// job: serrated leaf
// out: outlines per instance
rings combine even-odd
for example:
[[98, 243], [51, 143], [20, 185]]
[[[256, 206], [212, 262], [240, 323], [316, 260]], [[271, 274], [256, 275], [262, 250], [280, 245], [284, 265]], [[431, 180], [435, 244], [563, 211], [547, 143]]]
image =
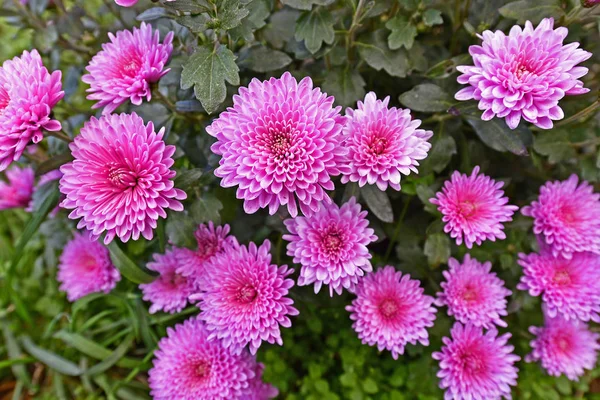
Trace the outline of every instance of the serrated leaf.
[[226, 88], [225, 81], [233, 85], [239, 85], [239, 77], [238, 73], [239, 69], [235, 62], [235, 57], [233, 53], [223, 45], [219, 45], [216, 49], [205, 47], [198, 48], [196, 52], [188, 60], [183, 66], [181, 78], [181, 85], [182, 89], [187, 89], [194, 86], [196, 96], [208, 114], [210, 114], [217, 110], [219, 106], [226, 98]]
[[527, 150], [527, 145], [532, 143], [533, 136], [530, 130], [521, 124], [515, 130], [511, 130], [502, 119], [495, 118], [489, 121], [484, 121], [479, 118], [467, 116], [465, 120], [472, 126], [476, 133], [483, 142], [490, 147], [498, 151], [509, 151], [514, 154], [522, 156], [526, 156], [529, 154]]
[[180, 189], [186, 191], [193, 186], [197, 184], [200, 179], [203, 175], [203, 170], [198, 168], [194, 168], [189, 170], [179, 171], [175, 179], [175, 187]]
[[205, 14], [199, 14], [197, 15], [186, 15], [179, 17], [176, 19], [178, 23], [188, 28], [191, 32], [196, 33], [201, 33], [205, 31], [208, 27], [207, 26], [211, 20], [209, 16]]
[[327, 9], [319, 7], [312, 11], [303, 13], [300, 17], [297, 22], [295, 34], [295, 39], [299, 41], [303, 41], [307, 49], [313, 54], [321, 49], [323, 42], [327, 44], [332, 44], [335, 37], [333, 25], [334, 25], [334, 21], [332, 15]]
[[281, 2], [285, 5], [287, 5], [293, 8], [303, 10], [311, 10], [313, 5], [324, 6], [331, 4], [334, 0], [282, 0]]
[[195, 240], [193, 234], [196, 228], [196, 226], [190, 217], [185, 215], [184, 213], [176, 213], [167, 217], [165, 228], [169, 243], [179, 247], [191, 247], [195, 245]]
[[162, 4], [167, 8], [176, 10], [185, 13], [194, 14], [198, 14], [212, 10], [212, 5], [205, 0], [181, 0], [171, 1], [165, 0]]
[[336, 102], [343, 106], [351, 106], [355, 105], [357, 101], [362, 99], [365, 94], [365, 82], [361, 75], [356, 70], [349, 70], [345, 68], [330, 71], [322, 87], [324, 91], [335, 97]]
[[262, 32], [264, 38], [275, 48], [282, 48], [284, 44], [294, 37], [295, 25], [301, 13], [295, 10], [284, 8], [284, 9], [277, 11], [271, 15], [267, 25]]
[[423, 21], [426, 25], [431, 27], [432, 26], [436, 25], [443, 24], [443, 20], [441, 11], [434, 9], [427, 9], [423, 14]]
[[151, 273], [152, 272], [135, 264], [120, 248], [116, 241], [114, 240], [107, 246], [109, 250], [111, 259], [114, 265], [125, 278], [137, 284], [152, 282], [156, 276]]
[[77, 376], [82, 375], [83, 371], [81, 368], [74, 363], [52, 352], [37, 346], [28, 336], [22, 336], [21, 342], [25, 350], [32, 356], [47, 366], [62, 374], [70, 376]]
[[552, 17], [556, 19], [564, 16], [564, 11], [560, 6], [560, 1], [556, 0], [521, 0], [506, 4], [498, 10], [501, 15], [507, 18], [515, 19], [519, 23], [523, 23], [529, 20], [536, 25], [538, 23], [544, 18]]
[[137, 16], [135, 20], [142, 21], [152, 21], [160, 18], [167, 17], [171, 17], [173, 14], [166, 9], [162, 7], [154, 7], [144, 11]]
[[385, 26], [392, 31], [388, 38], [388, 44], [390, 49], [395, 50], [404, 47], [407, 49], [411, 49], [414, 43], [414, 41], [417, 35], [417, 28], [408, 18], [402, 15], [398, 15], [387, 22]]
[[271, 49], [261, 45], [250, 48], [248, 51], [248, 56], [239, 64], [245, 66], [254, 71], [259, 72], [266, 72], [280, 69], [290, 64], [292, 60], [287, 54], [281, 51]]
[[403, 105], [415, 111], [426, 112], [439, 112], [447, 110], [453, 103], [451, 96], [438, 86], [430, 83], [426, 83], [418, 85], [409, 91], [400, 95], [399, 100]]
[[535, 136], [533, 143], [534, 150], [540, 154], [548, 157], [548, 160], [552, 165], [562, 161], [576, 157], [577, 154], [574, 148], [572, 147], [568, 137], [568, 132], [559, 129], [557, 129], [546, 132], [541, 132]]
[[399, 77], [406, 77], [409, 67], [408, 55], [405, 49], [389, 50], [385, 37], [386, 33], [384, 30], [378, 30], [369, 35], [367, 38], [356, 43], [361, 58], [371, 67], [378, 71], [384, 69], [389, 75]]
[[360, 189], [361, 196], [365, 201], [367, 205], [374, 215], [383, 222], [392, 223], [394, 219], [391, 203], [386, 193], [382, 191], [376, 186], [367, 184]]
[[190, 208], [189, 212], [191, 217], [195, 224], [205, 223], [211, 221], [218, 223], [220, 222], [220, 211], [224, 208], [221, 202], [213, 193], [208, 193], [194, 202]]
[[447, 235], [443, 233], [430, 234], [425, 243], [424, 250], [425, 254], [431, 267], [435, 268], [442, 264], [446, 263], [450, 256], [451, 252], [450, 245], [450, 241]]
[[220, 5], [218, 9], [218, 17], [215, 25], [221, 29], [228, 30], [232, 29], [240, 25], [243, 18], [244, 18], [249, 14], [249, 10], [238, 0], [223, 0]]
[[243, 37], [248, 42], [254, 41], [254, 31], [261, 28], [266, 25], [265, 19], [269, 17], [271, 9], [271, 4], [266, 0], [253, 0], [246, 6], [250, 13], [242, 20], [242, 24], [229, 32], [233, 40], [236, 41]]

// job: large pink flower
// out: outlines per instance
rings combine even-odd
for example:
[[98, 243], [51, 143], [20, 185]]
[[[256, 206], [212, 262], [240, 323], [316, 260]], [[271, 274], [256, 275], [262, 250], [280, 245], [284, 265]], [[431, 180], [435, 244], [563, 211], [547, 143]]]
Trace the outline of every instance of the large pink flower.
[[427, 328], [433, 327], [436, 309], [432, 305], [434, 301], [433, 297], [425, 295], [419, 281], [411, 279], [409, 275], [397, 271], [391, 266], [386, 266], [373, 273], [367, 275], [360, 280], [356, 288], [356, 299], [352, 301], [352, 305], [346, 307], [347, 311], [352, 313], [350, 317], [354, 322], [353, 327], [364, 344], [372, 346], [377, 345], [379, 351], [390, 350], [393, 358], [397, 359], [399, 354], [403, 354], [406, 343], [429, 345], [428, 333]]
[[546, 18], [534, 29], [531, 22], [527, 21], [524, 29], [517, 25], [512, 27], [508, 36], [501, 31], [484, 31], [481, 36], [483, 42], [481, 46], [471, 46], [469, 51], [473, 58], [474, 66], [460, 66], [456, 68], [463, 74], [458, 77], [458, 83], [470, 85], [456, 93], [456, 100], [467, 100], [474, 99], [479, 101], [479, 109], [484, 111], [481, 118], [487, 121], [494, 117], [505, 118], [507, 125], [512, 129], [516, 128], [522, 118], [544, 129], [552, 129], [554, 120], [564, 119], [564, 113], [557, 103], [566, 95], [574, 95], [586, 93], [590, 90], [583, 88], [583, 83], [578, 79], [587, 74], [588, 69], [576, 65], [592, 57], [591, 53], [578, 48], [580, 43], [562, 44], [569, 31], [565, 26], [553, 30], [554, 20]]
[[493, 265], [489, 261], [482, 264], [466, 254], [462, 264], [454, 258], [449, 259], [449, 270], [443, 272], [446, 281], [441, 283], [442, 292], [437, 293], [436, 306], [448, 306], [448, 315], [453, 316], [460, 322], [464, 324], [470, 323], [479, 327], [492, 328], [494, 324], [504, 327], [508, 325], [500, 318], [507, 315], [506, 309], [507, 305], [506, 297], [511, 295], [511, 291], [505, 288], [504, 282], [491, 271]]
[[151, 121], [146, 126], [141, 118], [134, 113], [130, 114], [110, 115], [88, 121], [70, 146], [74, 161], [64, 165], [59, 169], [64, 175], [60, 181], [60, 190], [67, 198], [61, 202], [61, 207], [73, 210], [68, 217], [72, 219], [81, 218], [77, 227], [89, 229], [91, 237], [96, 238], [106, 232], [104, 243], [109, 244], [116, 235], [125, 242], [132, 238], [136, 241], [142, 234], [147, 240], [151, 239], [159, 217], [166, 218], [166, 209], [183, 210], [182, 204], [178, 201], [186, 198], [186, 193], [173, 187], [173, 179], [176, 173], [170, 169], [174, 162], [171, 157], [175, 151], [175, 146], [166, 146], [163, 140], [164, 127], [157, 134]]
[[199, 318], [204, 321], [210, 334], [209, 339], [215, 338], [221, 340], [224, 346], [239, 354], [247, 344], [254, 355], [263, 342], [283, 344], [280, 331], [280, 325], [287, 328], [291, 326], [290, 316], [298, 315], [298, 310], [292, 306], [294, 302], [288, 296], [289, 289], [294, 285], [294, 281], [286, 278], [294, 272], [285, 265], [279, 266], [271, 264], [270, 241], [265, 241], [259, 248], [252, 242], [248, 247], [234, 243], [208, 260], [205, 266], [205, 278], [200, 281], [200, 293], [191, 296], [191, 300], [200, 300], [198, 307], [202, 310]]
[[530, 326], [529, 331], [537, 337], [530, 342], [533, 352], [525, 357], [525, 361], [530, 362], [540, 361], [543, 368], [552, 376], [566, 375], [569, 380], [577, 381], [583, 375], [585, 371], [594, 369], [598, 355], [600, 335], [590, 331], [584, 323], [574, 320], [566, 320], [559, 316], [555, 318], [546, 317], [544, 327]]
[[546, 312], [550, 317], [554, 317], [560, 312], [567, 320], [572, 319], [600, 322], [600, 255], [587, 252], [573, 254], [571, 260], [560, 256], [556, 257], [546, 251], [539, 254], [519, 254], [519, 263], [523, 268], [524, 275], [517, 288], [523, 290], [528, 290], [533, 297], [541, 295], [546, 307]]
[[121, 278], [119, 271], [115, 268], [111, 261], [109, 251], [100, 243], [94, 240], [90, 240], [87, 235], [76, 233], [73, 239], [67, 243], [60, 258], [57, 275], [57, 280], [61, 282], [60, 290], [66, 292], [68, 300], [72, 302], [89, 294], [98, 292], [109, 293], [116, 285]]
[[345, 112], [349, 119], [343, 131], [346, 141], [344, 146], [348, 148], [349, 152], [345, 161], [350, 166], [350, 170], [341, 177], [341, 183], [356, 182], [362, 187], [366, 184], [377, 184], [379, 189], [385, 191], [389, 185], [396, 190], [400, 190], [400, 184], [401, 174], [407, 175], [412, 171], [417, 174], [418, 161], [426, 158], [431, 145], [427, 140], [432, 136], [434, 132], [418, 129], [422, 121], [412, 120], [409, 109], [388, 108], [389, 96], [382, 101], [377, 99], [375, 93], [371, 92], [366, 95], [364, 102], [359, 101], [355, 110], [348, 108]]
[[288, 241], [287, 254], [293, 257], [293, 261], [302, 266], [298, 280], [300, 286], [314, 284], [315, 293], [319, 292], [323, 284], [328, 285], [331, 297], [334, 292], [341, 294], [343, 289], [353, 290], [359, 279], [366, 272], [372, 271], [370, 260], [372, 256], [367, 249], [367, 245], [376, 240], [373, 229], [368, 227], [367, 212], [362, 210], [354, 197], [340, 207], [335, 204], [325, 205], [316, 213], [308, 218], [300, 216], [283, 221], [290, 233], [283, 235], [283, 239]]
[[134, 105], [140, 105], [145, 97], [147, 101], [151, 101], [151, 83], [157, 82], [171, 70], [165, 68], [173, 48], [172, 44], [173, 32], [168, 32], [161, 45], [159, 30], [153, 31], [152, 26], [142, 22], [140, 28], [133, 28], [133, 32], [128, 30], [118, 31], [115, 36], [109, 32], [110, 43], [103, 44], [103, 50], [94, 56], [86, 68], [89, 74], [83, 76], [81, 81], [90, 84], [88, 99], [98, 101], [92, 108], [104, 107], [103, 114], [109, 114], [129, 99]]
[[540, 188], [540, 196], [529, 206], [523, 207], [522, 214], [534, 218], [534, 233], [540, 236], [551, 249], [552, 253], [556, 256], [562, 255], [567, 258], [571, 258], [573, 253], [588, 251], [600, 254], [600, 194], [593, 193], [593, 186], [583, 180], [578, 186], [579, 179], [576, 175], [572, 175], [567, 181], [548, 182]]
[[518, 207], [507, 204], [509, 199], [504, 197], [503, 182], [497, 182], [483, 174], [479, 174], [480, 169], [477, 165], [470, 176], [455, 171], [452, 175], [451, 180], [445, 182], [442, 191], [436, 193], [436, 198], [429, 199], [431, 203], [438, 206], [438, 210], [444, 215], [442, 221], [447, 223], [443, 230], [456, 240], [456, 244], [460, 245], [464, 242], [468, 249], [472, 248], [473, 244], [481, 245], [483, 240], [506, 239], [503, 223], [512, 220], [512, 216]]
[[28, 144], [40, 142], [43, 138], [43, 130], [52, 131], [58, 131], [62, 128], [60, 122], [51, 118], [52, 108], [63, 98], [64, 93], [61, 89], [61, 71], [54, 71], [51, 75], [44, 66], [37, 50], [25, 51], [21, 56], [5, 61], [0, 69], [0, 171], [5, 170], [10, 163], [19, 159]]
[[451, 331], [451, 338], [446, 337], [442, 339], [444, 344], [440, 352], [433, 353], [433, 358], [440, 361], [440, 369], [437, 375], [440, 380], [440, 387], [445, 390], [444, 400], [498, 400], [502, 398], [512, 399], [510, 386], [516, 386], [518, 368], [513, 365], [521, 358], [513, 354], [514, 347], [508, 344], [510, 333], [499, 336], [497, 330], [491, 329], [484, 334], [481, 327], [476, 327], [470, 324], [464, 326], [459, 323], [455, 323]]
[[280, 79], [273, 78], [262, 82], [254, 78], [247, 88], [240, 88], [239, 94], [233, 97], [233, 105], [224, 112], [205, 130], [218, 140], [211, 148], [214, 153], [221, 156], [220, 165], [215, 171], [215, 175], [222, 178], [221, 185], [225, 187], [238, 186], [237, 197], [244, 200], [244, 210], [248, 213], [254, 213], [260, 208], [269, 207], [270, 214], [274, 214], [281, 205], [286, 205], [292, 218], [298, 214], [296, 199], [298, 199], [301, 211], [307, 215], [317, 211], [322, 203], [330, 204], [331, 200], [325, 191], [335, 188], [330, 176], [339, 175], [344, 168], [340, 162], [346, 153], [341, 132], [346, 119], [339, 114], [340, 107], [333, 108], [334, 97], [329, 97], [318, 88], [313, 88], [311, 77], [306, 77], [300, 83], [287, 71]]
[[34, 189], [34, 183], [35, 175], [33, 169], [30, 167], [25, 167], [21, 168], [15, 165], [5, 172], [6, 177], [8, 181], [0, 180], [0, 210], [15, 208], [22, 208], [27, 207], [31, 200]]

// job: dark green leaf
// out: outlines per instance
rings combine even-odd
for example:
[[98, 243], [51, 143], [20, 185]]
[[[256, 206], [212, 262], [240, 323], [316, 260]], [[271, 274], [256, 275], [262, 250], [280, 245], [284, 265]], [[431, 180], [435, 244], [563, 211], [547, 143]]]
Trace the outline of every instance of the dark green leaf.
[[257, 72], [266, 72], [280, 69], [290, 64], [292, 60], [287, 54], [281, 51], [271, 49], [261, 45], [248, 49], [248, 56], [239, 64], [246, 66], [250, 69]]
[[548, 161], [553, 164], [576, 157], [577, 154], [574, 148], [572, 147], [568, 137], [568, 132], [560, 129], [555, 129], [550, 131], [538, 133], [534, 139], [533, 146], [534, 150], [540, 154], [548, 157]]
[[299, 41], [303, 40], [306, 47], [313, 54], [320, 50], [323, 42], [328, 44], [332, 44], [335, 36], [333, 27], [334, 22], [332, 15], [327, 9], [319, 7], [312, 11], [303, 13], [298, 20], [295, 33], [295, 39]]
[[529, 20], [536, 25], [538, 23], [544, 18], [552, 17], [557, 19], [563, 16], [564, 12], [560, 5], [562, 3], [558, 0], [521, 0], [509, 3], [500, 8], [499, 11], [501, 15], [507, 18], [516, 19], [518, 23], [523, 23]]
[[160, 18], [167, 17], [171, 17], [173, 14], [168, 10], [162, 7], [154, 7], [144, 11], [136, 17], [136, 20], [141, 21], [152, 21]]
[[110, 355], [100, 362], [87, 370], [85, 372], [86, 375], [91, 376], [101, 373], [107, 370], [117, 363], [121, 358], [123, 358], [133, 343], [134, 335], [129, 335]]
[[186, 191], [193, 186], [196, 185], [203, 174], [203, 170], [199, 168], [194, 168], [194, 169], [179, 171], [175, 179], [175, 187], [180, 189]]
[[326, 92], [335, 97], [336, 102], [343, 106], [354, 106], [358, 100], [362, 100], [365, 94], [364, 85], [365, 87], [365, 82], [361, 75], [357, 71], [344, 68], [340, 68], [333, 71], [329, 72], [327, 78], [323, 84], [323, 88]]
[[267, 25], [263, 30], [263, 36], [274, 48], [282, 48], [284, 44], [294, 37], [296, 22], [300, 16], [300, 12], [290, 9], [285, 8], [272, 14]]
[[114, 265], [121, 273], [125, 277], [129, 280], [137, 284], [146, 283], [150, 283], [155, 279], [155, 275], [146, 269], [135, 264], [120, 248], [116, 241], [114, 240], [107, 246], [110, 252], [111, 259]]
[[418, 8], [420, 1], [421, 0], [399, 0], [399, 1], [401, 5], [405, 10], [412, 11], [416, 10]]
[[431, 27], [432, 26], [436, 25], [443, 24], [443, 20], [441, 11], [434, 9], [427, 9], [423, 14], [423, 21], [426, 25]]
[[393, 50], [403, 47], [407, 49], [411, 49], [414, 43], [414, 41], [417, 35], [417, 28], [408, 18], [402, 15], [398, 15], [387, 22], [385, 27], [392, 31], [388, 38], [389, 48]]
[[185, 215], [184, 213], [174, 213], [167, 218], [165, 228], [169, 243], [179, 247], [191, 247], [196, 244], [193, 236], [196, 226], [190, 217]]
[[[97, 360], [103, 360], [109, 357], [113, 353], [101, 345], [83, 336], [76, 333], [72, 333], [65, 331], [60, 331], [54, 334], [54, 337], [62, 341], [66, 344], [76, 349], [82, 353]], [[122, 357], [117, 363], [118, 366], [125, 368], [136, 368], [140, 363], [140, 361], [125, 357]]]
[[384, 222], [391, 223], [394, 221], [393, 213], [391, 203], [386, 193], [382, 191], [375, 185], [370, 185], [368, 184], [360, 188], [361, 195], [369, 208], [377, 218]]
[[23, 346], [28, 353], [44, 364], [62, 374], [70, 376], [79, 376], [84, 372], [76, 364], [54, 353], [40, 347], [33, 343], [28, 336], [24, 336], [20, 339]]
[[188, 28], [191, 32], [196, 33], [201, 33], [208, 29], [208, 25], [211, 20], [209, 16], [205, 14], [200, 14], [196, 15], [185, 15], [177, 18], [177, 22], [182, 25]]
[[424, 205], [424, 209], [428, 212], [432, 214], [437, 214], [437, 210], [436, 206], [431, 203], [430, 199], [435, 197], [435, 193], [433, 189], [428, 186], [423, 185], [419, 185], [416, 189], [416, 193], [419, 198]]
[[305, 10], [311, 10], [313, 5], [323, 6], [331, 4], [334, 0], [282, 0], [282, 3], [296, 9]]
[[220, 222], [220, 211], [224, 208], [221, 202], [213, 193], [208, 193], [196, 200], [189, 209], [191, 219], [197, 224], [205, 223], [211, 221], [218, 223]]
[[401, 77], [406, 77], [409, 67], [408, 55], [405, 49], [390, 50], [385, 39], [386, 32], [382, 29], [374, 32], [366, 38], [356, 43], [360, 55], [368, 65], [378, 71], [383, 69], [392, 76]]
[[38, 177], [47, 173], [53, 171], [57, 169], [61, 166], [73, 160], [73, 155], [69, 152], [70, 153], [64, 153], [56, 156], [40, 164], [37, 168], [35, 172]]
[[[2, 328], [4, 339], [3, 345], [5, 346], [9, 360], [17, 360], [25, 358], [8, 322], [3, 317], [0, 321]], [[20, 381], [29, 385], [30, 379], [27, 371], [24, 365], [19, 363], [11, 365], [12, 374]]]
[[420, 84], [409, 91], [402, 94], [399, 98], [400, 102], [405, 106], [415, 111], [426, 112], [437, 112], [446, 111], [453, 103], [451, 96], [438, 86], [430, 83], [426, 83], [424, 84]]
[[232, 29], [236, 27], [241, 24], [242, 19], [249, 14], [249, 10], [242, 5], [239, 0], [223, 0], [220, 5], [218, 12], [218, 18], [215, 22], [215, 26], [221, 29], [228, 30]]
[[203, 112], [204, 110], [200, 102], [196, 100], [192, 99], [193, 100], [181, 100], [176, 102], [175, 106], [178, 112]]
[[254, 41], [254, 31], [261, 28], [266, 24], [265, 19], [269, 17], [271, 5], [268, 0], [252, 0], [247, 6], [249, 13], [242, 21], [241, 25], [237, 27], [229, 32], [233, 40], [236, 41], [241, 38], [243, 38], [248, 42]]
[[527, 150], [527, 144], [531, 144], [533, 136], [529, 130], [521, 124], [515, 130], [511, 130], [506, 124], [503, 119], [495, 118], [489, 121], [484, 121], [476, 117], [466, 117], [467, 121], [473, 128], [481, 140], [490, 147], [498, 151], [509, 151], [514, 154], [522, 156], [526, 156], [529, 154]]
[[352, 182], [348, 182], [345, 186], [344, 192], [342, 200], [342, 203], [349, 201], [351, 197], [355, 197], [357, 201], [360, 199], [360, 188], [358, 184], [359, 183]]
[[183, 13], [196, 14], [200, 14], [207, 11], [212, 10], [212, 5], [205, 0], [182, 0], [170, 1], [166, 0], [162, 3], [165, 7], [179, 11]]
[[435, 268], [442, 264], [447, 262], [449, 258], [451, 253], [450, 246], [450, 241], [447, 235], [443, 233], [435, 233], [430, 235], [425, 242], [424, 251], [430, 265]]
[[447, 135], [437, 138], [434, 134], [434, 143], [426, 159], [421, 162], [420, 172], [424, 174], [432, 170], [438, 173], [442, 172], [446, 167], [452, 158], [453, 155], [457, 153], [456, 142], [452, 136]]

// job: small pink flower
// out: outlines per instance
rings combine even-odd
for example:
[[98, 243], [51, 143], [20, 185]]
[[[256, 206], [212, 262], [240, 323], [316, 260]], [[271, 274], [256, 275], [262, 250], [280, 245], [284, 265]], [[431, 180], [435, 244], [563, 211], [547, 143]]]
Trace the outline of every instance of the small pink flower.
[[412, 120], [409, 109], [388, 108], [389, 96], [382, 101], [377, 99], [375, 93], [371, 92], [366, 95], [364, 102], [359, 101], [355, 110], [348, 108], [345, 113], [349, 119], [345, 126], [343, 133], [346, 138], [345, 146], [350, 150], [344, 162], [349, 165], [351, 169], [348, 173], [344, 173], [341, 179], [341, 183], [356, 182], [362, 187], [366, 184], [376, 184], [380, 190], [385, 191], [389, 185], [396, 190], [400, 190], [400, 184], [401, 174], [408, 175], [411, 171], [417, 173], [418, 161], [426, 158], [431, 145], [427, 140], [431, 138], [434, 132], [418, 129], [422, 121]]
[[427, 329], [434, 325], [436, 309], [432, 306], [434, 301], [433, 297], [425, 295], [419, 281], [411, 279], [409, 275], [397, 271], [391, 266], [386, 266], [373, 273], [367, 275], [360, 280], [356, 288], [356, 299], [345, 309], [352, 313], [350, 319], [354, 321], [353, 327], [364, 344], [372, 346], [377, 345], [378, 351], [390, 350], [394, 359], [403, 354], [406, 343], [429, 345], [428, 333]]
[[[140, 28], [133, 28], [133, 32], [128, 30], [118, 31], [115, 36], [109, 32], [110, 43], [103, 44], [103, 50], [94, 56], [86, 68], [89, 73], [82, 77], [83, 82], [90, 84], [88, 99], [98, 101], [92, 108], [94, 109], [104, 107], [103, 114], [110, 114], [118, 107], [129, 99], [134, 105], [141, 105], [143, 100], [151, 101], [151, 83], [157, 82], [171, 70], [165, 68], [172, 51], [173, 32], [169, 32], [164, 39], [163, 44], [160, 44], [160, 35], [158, 30], [154, 31], [151, 25], [142, 22]], [[122, 6], [132, 6], [134, 2], [126, 0]]]
[[44, 65], [37, 49], [30, 52], [24, 51], [21, 56], [5, 61], [0, 69], [0, 171], [5, 170], [13, 161], [17, 161], [31, 142], [38, 143], [43, 139], [43, 130], [52, 131], [58, 131], [62, 128], [60, 122], [51, 118], [52, 108], [63, 98], [64, 93], [61, 89], [61, 71], [55, 71], [50, 74]]
[[22, 208], [27, 207], [31, 200], [34, 189], [34, 181], [35, 177], [33, 169], [30, 167], [25, 167], [21, 168], [15, 165], [5, 172], [6, 177], [8, 181], [0, 180], [0, 210], [15, 208]]
[[456, 240], [456, 244], [460, 245], [464, 242], [468, 249], [472, 248], [473, 244], [481, 245], [484, 240], [506, 239], [503, 223], [512, 220], [512, 216], [518, 207], [507, 204], [509, 199], [504, 197], [503, 182], [497, 182], [483, 174], [479, 174], [480, 169], [477, 165], [470, 176], [455, 171], [452, 175], [451, 180], [445, 182], [442, 191], [436, 193], [436, 198], [429, 199], [431, 203], [438, 206], [438, 210], [444, 215], [442, 221], [447, 223], [443, 230]]
[[255, 367], [255, 376], [250, 382], [250, 394], [243, 397], [242, 400], [269, 400], [275, 398], [279, 393], [278, 389], [270, 384], [266, 383], [262, 380], [264, 369], [264, 364], [258, 362]]
[[585, 7], [590, 8], [596, 5], [600, 4], [600, 0], [582, 0], [582, 6]]
[[470, 323], [478, 327], [491, 328], [496, 324], [502, 327], [507, 327], [506, 323], [500, 318], [507, 315], [506, 309], [507, 305], [506, 297], [511, 295], [511, 291], [505, 288], [504, 282], [491, 271], [492, 266], [491, 262], [481, 263], [466, 254], [462, 264], [454, 258], [449, 259], [449, 270], [443, 272], [446, 281], [441, 283], [442, 292], [437, 293], [436, 306], [448, 306], [448, 315], [453, 316], [460, 322], [464, 324]]
[[299, 216], [295, 218], [285, 220], [284, 223], [290, 233], [283, 235], [283, 239], [288, 241], [287, 254], [293, 257], [293, 261], [302, 266], [298, 280], [298, 286], [314, 284], [315, 293], [319, 292], [323, 284], [328, 285], [331, 297], [334, 292], [341, 294], [343, 289], [353, 290], [361, 276], [372, 270], [370, 260], [372, 256], [367, 249], [367, 245], [376, 240], [373, 229], [368, 227], [367, 212], [362, 210], [354, 197], [340, 207], [335, 204], [323, 205], [318, 212], [309, 217]]

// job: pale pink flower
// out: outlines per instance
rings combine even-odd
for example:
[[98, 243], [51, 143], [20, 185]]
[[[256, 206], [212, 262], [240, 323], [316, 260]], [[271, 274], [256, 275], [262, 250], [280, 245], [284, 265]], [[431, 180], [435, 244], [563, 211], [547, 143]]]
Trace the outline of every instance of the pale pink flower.
[[31, 200], [34, 189], [34, 183], [35, 175], [33, 169], [30, 167], [25, 167], [21, 168], [15, 165], [8, 169], [5, 173], [7, 181], [0, 180], [0, 210], [15, 208], [23, 208], [27, 207]]

